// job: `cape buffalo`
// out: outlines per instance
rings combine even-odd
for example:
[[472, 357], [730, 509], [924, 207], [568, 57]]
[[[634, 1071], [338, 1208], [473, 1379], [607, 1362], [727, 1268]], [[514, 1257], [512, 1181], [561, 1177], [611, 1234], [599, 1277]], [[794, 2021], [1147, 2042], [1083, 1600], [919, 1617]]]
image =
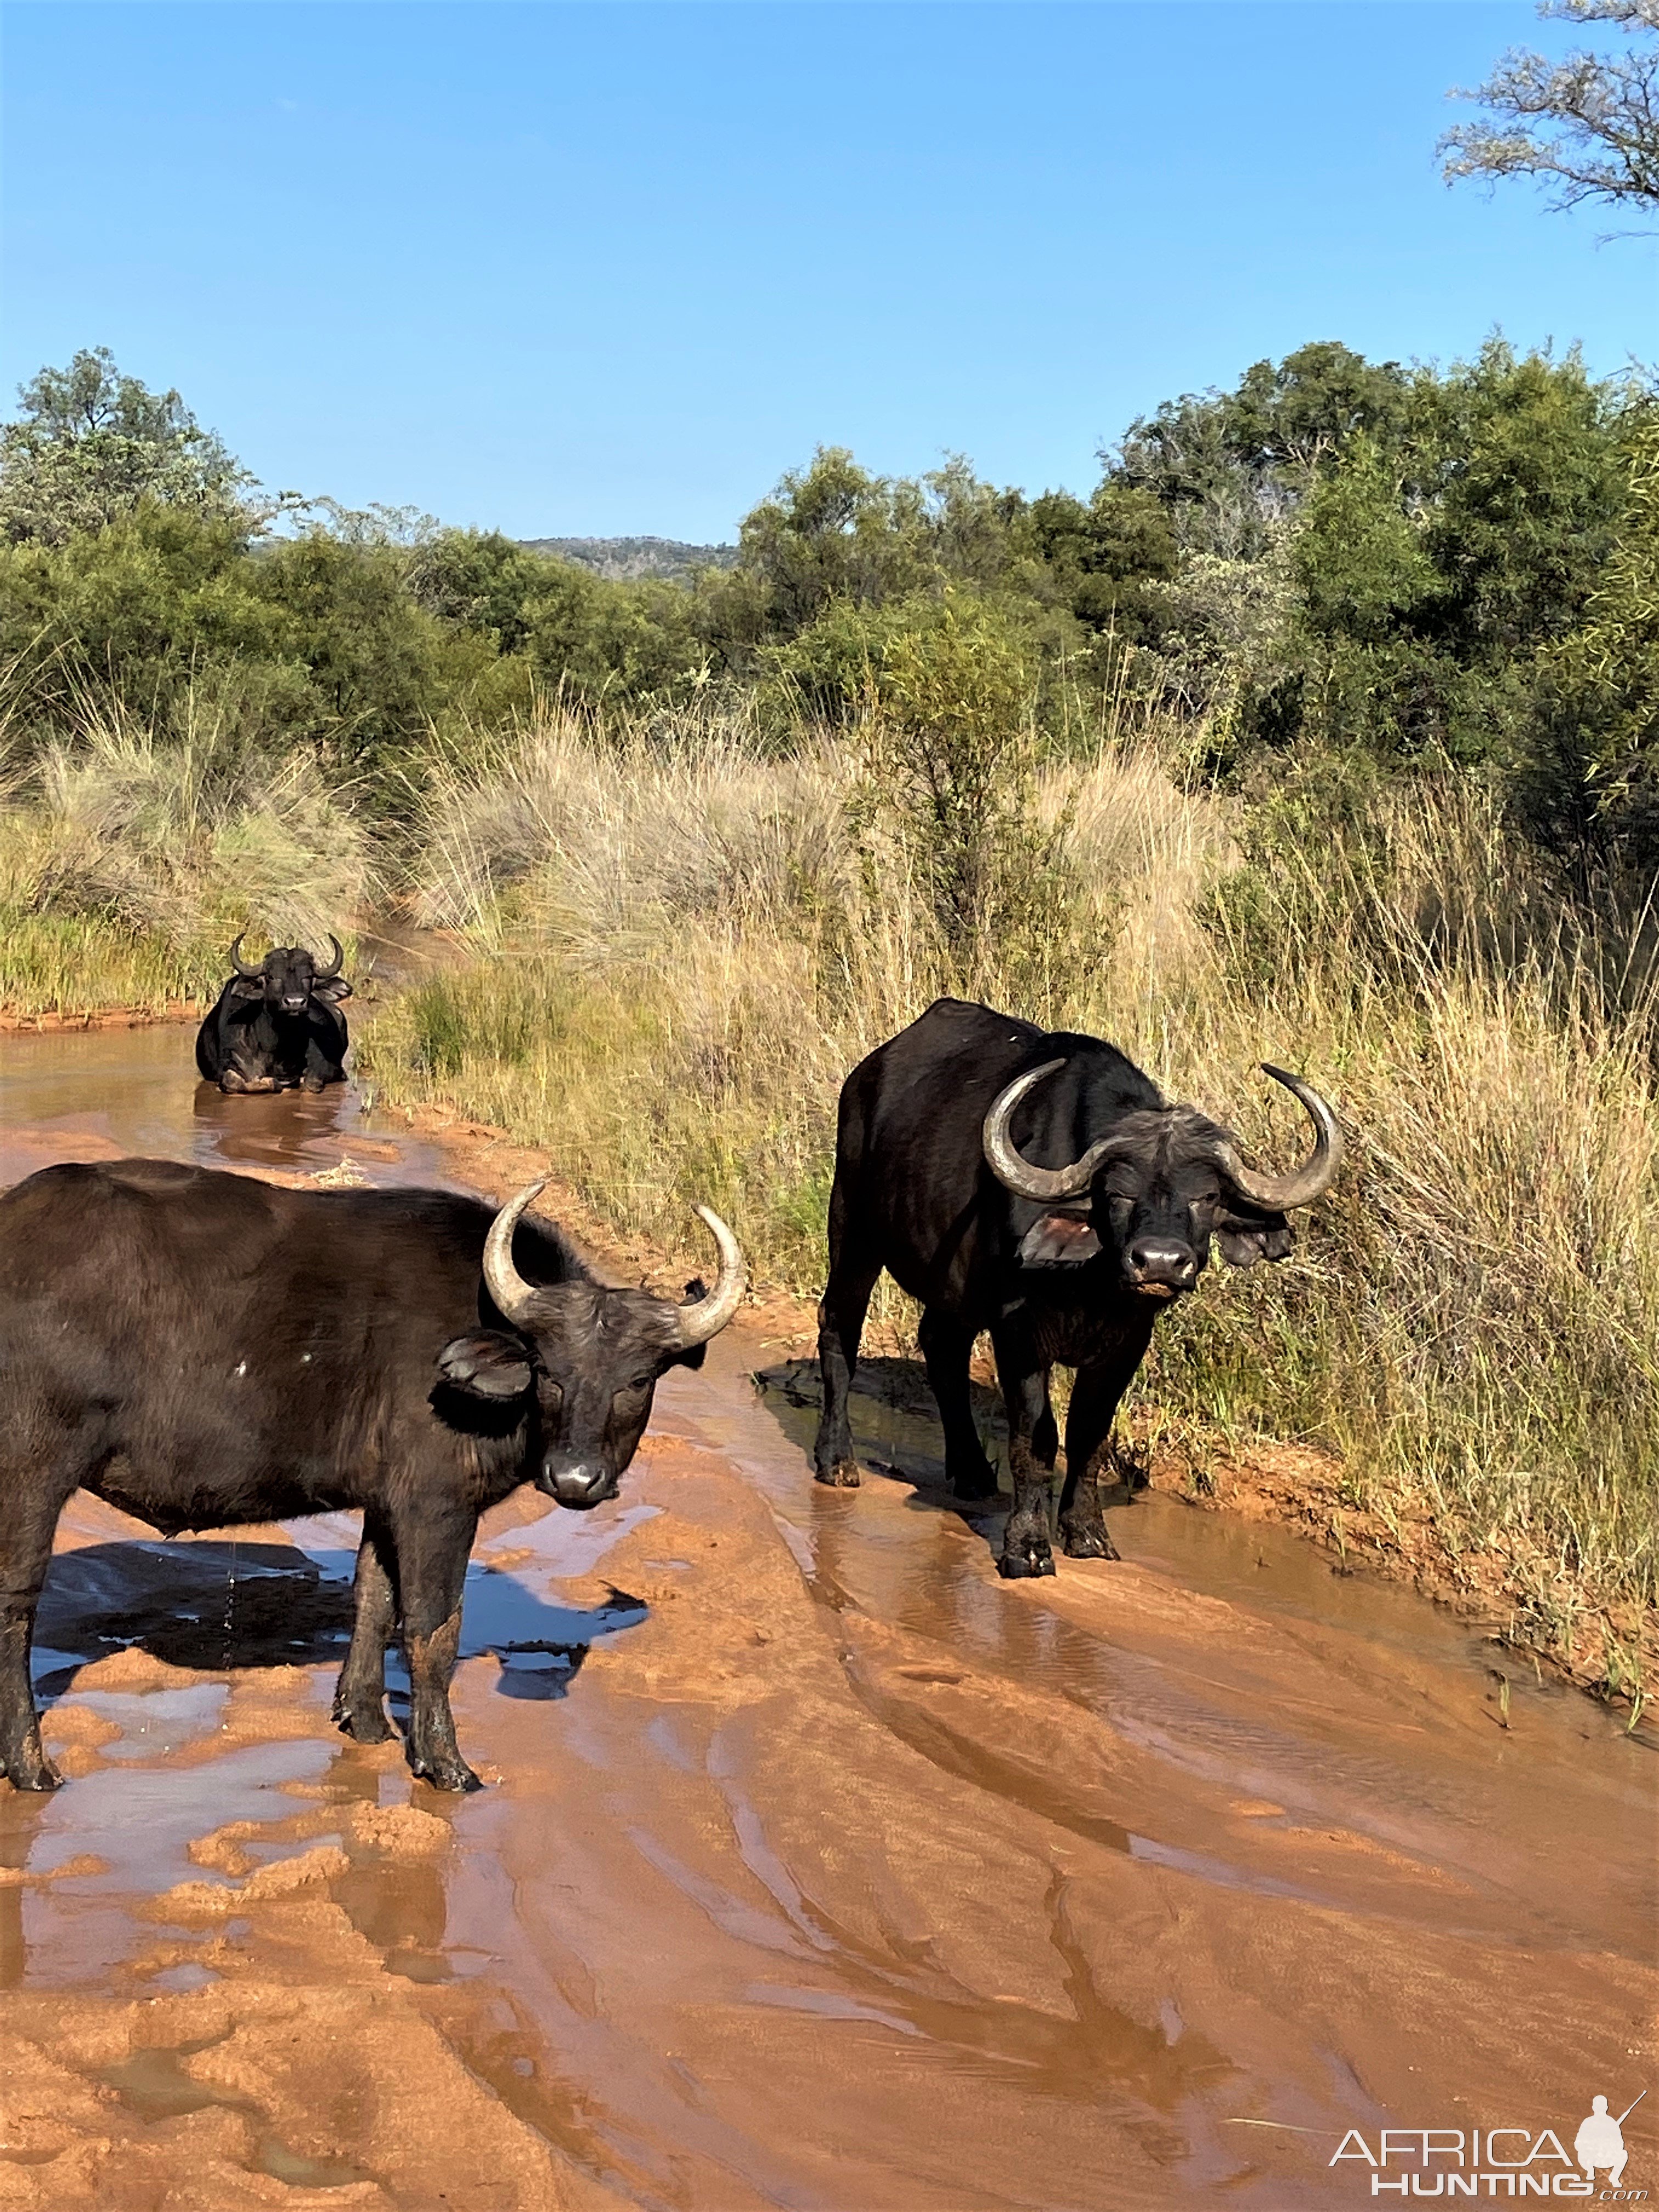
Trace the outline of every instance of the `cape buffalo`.
[[1060, 1519], [1064, 1550], [1073, 1557], [1117, 1558], [1099, 1504], [1098, 1478], [1115, 1408], [1146, 1352], [1158, 1312], [1195, 1285], [1214, 1238], [1232, 1266], [1285, 1258], [1294, 1242], [1285, 1212], [1319, 1198], [1338, 1172], [1342, 1143], [1332, 1109], [1309, 1085], [1273, 1066], [1264, 1071], [1297, 1096], [1316, 1126], [1316, 1142], [1304, 1165], [1285, 1176], [1249, 1170], [1228, 1133], [1191, 1106], [1167, 1103], [1150, 1079], [1112, 1045], [1080, 1034], [1046, 1031], [984, 1006], [942, 999], [853, 1070], [841, 1092], [836, 1164], [829, 1213], [830, 1275], [819, 1310], [823, 1407], [814, 1453], [818, 1481], [855, 1486], [848, 1399], [870, 1293], [883, 1267], [923, 1306], [919, 1338], [944, 1427], [947, 1471], [958, 1498], [989, 1498], [997, 1487], [969, 1412], [969, 1364], [976, 1334], [989, 1330], [1006, 1409], [1014, 1497], [999, 1568], [1008, 1577], [1053, 1573], [1046, 1500], [1059, 1439], [1048, 1393], [1053, 1364], [1075, 1367]]
[[385, 1741], [384, 1652], [396, 1628], [412, 1682], [406, 1751], [414, 1772], [447, 1790], [476, 1785], [457, 1746], [447, 1688], [458, 1651], [464, 1577], [479, 1513], [527, 1480], [572, 1509], [613, 1498], [649, 1419], [657, 1378], [672, 1365], [699, 1365], [705, 1344], [733, 1317], [744, 1290], [744, 1263], [726, 1224], [698, 1206], [720, 1250], [716, 1288], [691, 1285], [684, 1305], [599, 1284], [558, 1230], [520, 1220], [543, 1184], [532, 1183], [499, 1211], [465, 1197], [422, 1189], [300, 1192], [218, 1171], [144, 1159], [46, 1168], [0, 1199], [0, 1762], [17, 1788], [49, 1789], [57, 1780], [41, 1749], [28, 1669], [34, 1613], [62, 1505], [80, 1486], [167, 1534], [361, 1507], [355, 1632], [335, 1697], [335, 1717], [358, 1741]]
[[339, 975], [343, 956], [338, 942], [331, 935], [332, 964], [320, 969], [305, 948], [275, 946], [258, 967], [243, 963], [240, 934], [228, 955], [234, 970], [198, 1031], [195, 1057], [202, 1077], [228, 1092], [268, 1092], [299, 1087], [315, 1091], [343, 1079], [349, 1029], [338, 1003], [351, 995], [351, 987]]

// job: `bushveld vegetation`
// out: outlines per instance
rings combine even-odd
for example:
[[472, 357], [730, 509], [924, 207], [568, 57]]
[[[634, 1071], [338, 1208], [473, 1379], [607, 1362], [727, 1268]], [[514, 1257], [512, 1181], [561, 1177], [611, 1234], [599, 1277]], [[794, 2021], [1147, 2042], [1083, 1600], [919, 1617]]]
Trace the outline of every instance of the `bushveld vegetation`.
[[[1255, 1067], [1264, 1056], [1297, 1065], [1341, 1103], [1355, 1164], [1286, 1267], [1212, 1279], [1161, 1337], [1135, 1419], [1200, 1455], [1206, 1438], [1306, 1440], [1337, 1455], [1346, 1496], [1392, 1525], [1425, 1519], [1446, 1559], [1498, 1558], [1520, 1633], [1629, 1681], [1630, 1617], [1659, 1581], [1659, 1125], [1650, 918], [1659, 684], [1654, 603], [1659, 418], [1647, 393], [1494, 342], [1470, 365], [1407, 370], [1320, 343], [1133, 424], [1088, 498], [997, 490], [956, 460], [923, 480], [884, 481], [825, 451], [747, 517], [733, 561], [684, 580], [609, 579], [492, 535], [440, 530], [407, 516], [264, 506], [176, 400], [131, 390], [98, 356], [33, 388], [0, 455], [1, 999], [23, 1009], [152, 1002], [216, 981], [234, 931], [343, 935], [378, 907], [448, 935], [457, 954], [380, 1010], [359, 1044], [381, 1097], [447, 1103], [532, 1143], [606, 1215], [673, 1243], [695, 1197], [729, 1214], [764, 1279], [808, 1293], [818, 1286], [837, 1087], [850, 1063], [945, 991], [1113, 1036], [1169, 1089], [1229, 1119], [1266, 1155], [1300, 1141]], [[41, 524], [40, 472], [69, 487], [67, 528]]]

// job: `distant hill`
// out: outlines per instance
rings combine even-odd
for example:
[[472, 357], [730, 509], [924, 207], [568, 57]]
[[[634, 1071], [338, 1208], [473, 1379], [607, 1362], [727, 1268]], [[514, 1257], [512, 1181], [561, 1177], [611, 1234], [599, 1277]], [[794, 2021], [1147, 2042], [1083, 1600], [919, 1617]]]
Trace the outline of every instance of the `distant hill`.
[[529, 550], [580, 564], [605, 578], [618, 580], [655, 577], [684, 581], [701, 568], [728, 568], [735, 562], [738, 549], [732, 545], [699, 545], [650, 536], [605, 538], [549, 538], [523, 542]]

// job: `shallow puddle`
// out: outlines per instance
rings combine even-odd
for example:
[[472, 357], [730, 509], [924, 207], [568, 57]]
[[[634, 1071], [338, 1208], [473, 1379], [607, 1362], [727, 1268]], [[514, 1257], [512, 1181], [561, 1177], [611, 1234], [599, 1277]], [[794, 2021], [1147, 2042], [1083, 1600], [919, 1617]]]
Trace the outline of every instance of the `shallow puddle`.
[[[1052, 1581], [1004, 1584], [993, 1566], [1000, 1511], [951, 1504], [920, 1370], [872, 1362], [854, 1407], [864, 1488], [830, 1492], [809, 1478], [817, 1379], [738, 1331], [660, 1388], [652, 1431], [617, 1504], [577, 1516], [522, 1493], [486, 1522], [467, 1582], [455, 1704], [462, 1744], [490, 1786], [452, 1800], [411, 1783], [397, 1745], [360, 1748], [330, 1729], [328, 1698], [349, 1632], [356, 1519], [344, 1515], [166, 1544], [91, 1499], [71, 1503], [40, 1612], [36, 1681], [70, 1781], [46, 1801], [0, 1792], [0, 1975], [16, 2021], [61, 2070], [43, 2109], [78, 2081], [94, 2100], [57, 2149], [21, 2134], [0, 2153], [53, 2204], [148, 2212], [185, 2173], [213, 2172], [215, 2212], [284, 2201], [541, 2212], [547, 2207], [801, 2208], [801, 2212], [1124, 2212], [1225, 2200], [1266, 2212], [1370, 2203], [1368, 2168], [1330, 2162], [1349, 2129], [1553, 2127], [1567, 2142], [1596, 2094], [1620, 2111], [1656, 2072], [1655, 1744], [1406, 1590], [1340, 1574], [1311, 1547], [1152, 1494], [1110, 1510], [1121, 1563], [1060, 1561]], [[465, 1185], [465, 1160], [364, 1119], [356, 1096], [225, 1101], [195, 1086], [188, 1029], [0, 1039], [0, 1174], [128, 1152], [315, 1172], [349, 1155], [371, 1178]], [[70, 2191], [75, 2146], [119, 2124], [123, 2150], [89, 2197]], [[1626, 2132], [1638, 2184], [1659, 2169], [1659, 2137], [1638, 2106]]]

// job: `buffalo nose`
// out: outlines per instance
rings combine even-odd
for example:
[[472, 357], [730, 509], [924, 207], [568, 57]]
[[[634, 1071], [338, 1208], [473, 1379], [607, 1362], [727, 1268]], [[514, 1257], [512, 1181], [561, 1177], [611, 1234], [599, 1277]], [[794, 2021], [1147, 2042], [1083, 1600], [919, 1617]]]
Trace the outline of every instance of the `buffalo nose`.
[[586, 1510], [617, 1494], [616, 1480], [608, 1470], [585, 1463], [569, 1463], [545, 1468], [540, 1486], [552, 1494], [562, 1505], [575, 1510]]
[[1188, 1288], [1197, 1277], [1196, 1256], [1189, 1247], [1174, 1239], [1141, 1238], [1129, 1247], [1127, 1255], [1127, 1270], [1137, 1288], [1151, 1295], [1167, 1295]]
[[290, 994], [285, 996], [283, 1002], [284, 1011], [296, 1012], [303, 1011], [307, 1004], [307, 997], [303, 994]]

